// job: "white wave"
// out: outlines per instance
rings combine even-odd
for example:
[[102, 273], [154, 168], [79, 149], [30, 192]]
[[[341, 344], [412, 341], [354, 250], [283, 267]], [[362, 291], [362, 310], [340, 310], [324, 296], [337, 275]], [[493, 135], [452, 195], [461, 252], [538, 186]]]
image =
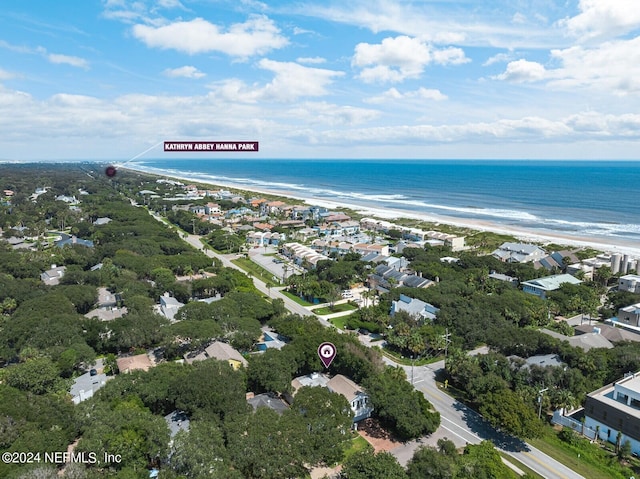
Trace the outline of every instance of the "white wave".
[[[501, 208], [462, 207], [430, 203], [413, 199], [401, 194], [371, 194], [339, 191], [328, 188], [306, 186], [302, 184], [267, 181], [251, 178], [242, 178], [205, 174], [198, 172], [153, 168], [138, 162], [137, 168], [160, 174], [166, 174], [216, 184], [216, 182], [241, 189], [254, 187], [266, 190], [281, 190], [280, 193], [295, 192], [302, 198], [314, 197], [306, 201], [331, 208], [342, 206], [358, 208], [365, 207], [370, 210], [374, 203], [395, 204], [398, 208], [409, 207], [425, 212], [438, 210], [468, 216], [472, 218], [485, 217], [532, 224], [528, 226], [552, 230], [559, 229], [572, 231], [576, 234], [602, 236], [623, 235], [627, 234], [640, 235], [640, 224], [624, 224], [574, 221], [541, 217], [528, 212]], [[341, 200], [353, 200], [354, 204], [350, 205]], [[383, 215], [384, 210], [380, 209], [379, 214]]]

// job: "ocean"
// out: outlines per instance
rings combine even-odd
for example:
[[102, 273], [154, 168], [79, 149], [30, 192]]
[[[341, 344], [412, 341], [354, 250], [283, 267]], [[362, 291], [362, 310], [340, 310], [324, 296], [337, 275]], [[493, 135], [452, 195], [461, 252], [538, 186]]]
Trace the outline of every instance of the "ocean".
[[640, 244], [640, 162], [602, 161], [371, 160], [350, 160], [144, 159], [130, 164], [136, 169], [249, 189], [253, 188], [286, 192], [302, 197], [335, 202], [351, 207], [388, 208], [432, 215], [441, 215], [452, 218], [482, 220], [500, 225], [573, 236], [617, 239]]

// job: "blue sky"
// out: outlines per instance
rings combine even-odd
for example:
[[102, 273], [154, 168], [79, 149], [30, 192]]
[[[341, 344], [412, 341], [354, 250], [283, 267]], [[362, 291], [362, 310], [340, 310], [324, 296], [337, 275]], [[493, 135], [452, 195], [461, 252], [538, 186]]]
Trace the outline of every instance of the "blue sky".
[[[637, 159], [640, 134], [640, 13], [635, 0], [537, 0], [343, 1], [171, 0], [84, 0], [53, 2], [49, 0], [3, 0], [0, 22], [0, 158], [12, 160], [49, 159], [87, 159], [126, 160], [164, 140], [259, 141], [261, 151], [251, 157], [276, 158], [504, 158]], [[168, 155], [158, 148], [145, 156], [159, 158]]]

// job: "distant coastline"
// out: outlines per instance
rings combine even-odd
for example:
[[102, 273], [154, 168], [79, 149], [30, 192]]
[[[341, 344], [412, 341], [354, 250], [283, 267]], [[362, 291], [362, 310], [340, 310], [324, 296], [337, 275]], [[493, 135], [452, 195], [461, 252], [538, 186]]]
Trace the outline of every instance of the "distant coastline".
[[172, 178], [191, 183], [197, 183], [235, 190], [243, 190], [268, 195], [286, 197], [312, 204], [338, 210], [343, 209], [350, 209], [366, 216], [373, 217], [393, 222], [394, 219], [405, 218], [414, 219], [430, 223], [450, 225], [477, 231], [484, 231], [509, 235], [524, 241], [546, 244], [552, 243], [561, 245], [581, 247], [588, 247], [604, 252], [629, 254], [640, 258], [640, 241], [636, 242], [619, 238], [603, 238], [559, 232], [542, 231], [530, 228], [502, 224], [488, 220], [471, 218], [461, 218], [437, 214], [420, 212], [398, 208], [378, 207], [367, 205], [366, 197], [356, 202], [334, 201], [302, 192], [278, 188], [266, 188], [221, 181], [200, 178], [196, 175], [183, 174], [145, 166], [138, 164], [128, 164], [123, 169], [160, 177]]

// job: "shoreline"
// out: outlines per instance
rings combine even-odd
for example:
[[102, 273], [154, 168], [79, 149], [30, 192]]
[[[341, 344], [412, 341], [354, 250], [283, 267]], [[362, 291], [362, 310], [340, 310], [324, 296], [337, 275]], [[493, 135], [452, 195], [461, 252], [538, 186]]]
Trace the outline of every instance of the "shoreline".
[[302, 195], [298, 192], [276, 189], [269, 189], [223, 182], [199, 179], [192, 176], [183, 176], [153, 168], [142, 168], [135, 165], [127, 165], [120, 169], [127, 170], [159, 177], [173, 178], [178, 180], [235, 190], [247, 191], [266, 195], [279, 196], [298, 200], [310, 205], [316, 205], [338, 210], [343, 209], [349, 209], [364, 215], [391, 222], [395, 219], [402, 218], [413, 219], [435, 224], [443, 224], [467, 229], [478, 232], [489, 232], [512, 236], [521, 241], [547, 244], [552, 243], [572, 247], [588, 247], [602, 252], [627, 254], [640, 258], [640, 244], [625, 240], [608, 239], [558, 232], [543, 231], [510, 225], [506, 225], [482, 219], [463, 218], [384, 207], [384, 208], [355, 203], [347, 203], [319, 198], [309, 195]]

